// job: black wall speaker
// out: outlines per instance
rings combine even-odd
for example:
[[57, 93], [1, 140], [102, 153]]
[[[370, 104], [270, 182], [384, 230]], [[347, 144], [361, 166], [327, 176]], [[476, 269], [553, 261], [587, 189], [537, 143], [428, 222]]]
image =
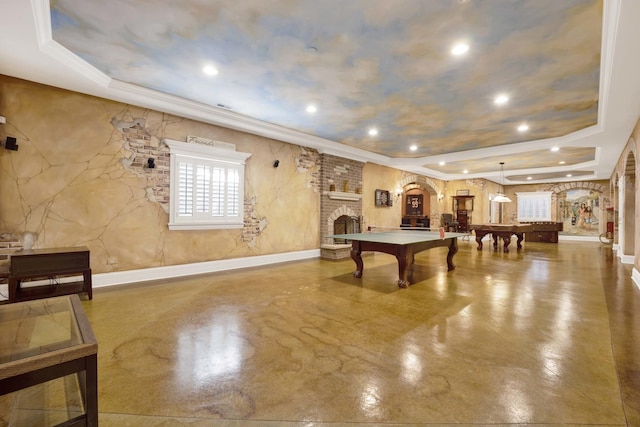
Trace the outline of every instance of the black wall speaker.
[[6, 140], [5, 144], [5, 148], [9, 150], [18, 151], [18, 146], [16, 142], [17, 141], [16, 138], [12, 137], [7, 137]]

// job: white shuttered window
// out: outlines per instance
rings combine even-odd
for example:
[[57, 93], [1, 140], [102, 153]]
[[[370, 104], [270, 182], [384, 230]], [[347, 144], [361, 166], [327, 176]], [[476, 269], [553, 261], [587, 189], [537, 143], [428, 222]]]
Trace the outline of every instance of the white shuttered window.
[[240, 228], [244, 226], [244, 164], [250, 154], [237, 152], [235, 150], [207, 145], [165, 140], [166, 144], [170, 147], [171, 159], [170, 178], [171, 182], [170, 199], [170, 216], [169, 229], [174, 230], [201, 229]]
[[516, 193], [517, 197], [517, 218], [518, 222], [526, 222], [551, 221], [551, 198], [553, 193], [541, 191], [539, 192], [520, 192]]

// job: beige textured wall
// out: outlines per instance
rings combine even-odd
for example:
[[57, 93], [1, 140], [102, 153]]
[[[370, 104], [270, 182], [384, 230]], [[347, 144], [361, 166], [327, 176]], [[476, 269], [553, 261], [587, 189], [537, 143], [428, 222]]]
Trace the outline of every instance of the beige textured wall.
[[[309, 152], [302, 147], [123, 104], [7, 77], [0, 75], [0, 110], [7, 119], [4, 133], [18, 138], [19, 152], [0, 150], [0, 228], [1, 232], [34, 233], [37, 237], [34, 248], [86, 245], [91, 251], [91, 267], [97, 273], [313, 249], [319, 248], [319, 195], [317, 187], [317, 166], [308, 164]], [[237, 151], [252, 153], [246, 164], [245, 197], [252, 206], [251, 216], [255, 225], [249, 230], [168, 231], [168, 214], [150, 194], [149, 189], [156, 185], [158, 177], [130, 168], [132, 152], [128, 150], [121, 131], [110, 124], [134, 121], [143, 118], [146, 132], [151, 136], [149, 145], [159, 147], [163, 138], [185, 141], [188, 134], [237, 144]], [[274, 159], [280, 160], [280, 167], [273, 168]]]
[[[412, 174], [376, 164], [368, 163], [364, 166], [363, 179], [363, 207], [364, 227], [371, 225], [390, 227], [399, 227], [402, 214], [401, 198], [394, 197], [394, 205], [390, 207], [375, 207], [374, 194], [376, 188], [395, 192], [396, 187], [401, 186]], [[435, 192], [430, 197], [430, 212], [426, 213], [431, 217], [431, 227], [438, 227], [440, 223], [440, 214], [453, 212], [453, 201], [452, 196], [456, 195], [458, 190], [469, 190], [469, 194], [474, 196], [474, 210], [472, 214], [472, 223], [478, 223], [489, 222], [489, 193], [497, 193], [499, 185], [484, 179], [473, 179], [453, 181], [444, 181], [429, 177], [429, 181], [444, 195], [439, 201], [434, 187], [423, 186], [430, 191]]]
[[489, 222], [489, 194], [496, 194], [499, 189], [499, 185], [484, 179], [468, 179], [448, 182], [447, 189], [444, 200], [445, 204], [444, 208], [444, 212], [453, 213], [453, 197], [457, 194], [458, 190], [468, 190], [469, 194], [474, 196], [474, 208], [471, 214], [471, 224], [480, 224]]
[[[365, 163], [363, 170], [363, 191], [362, 204], [363, 220], [362, 229], [366, 230], [368, 226], [391, 227], [399, 227], [401, 220], [402, 211], [401, 200], [396, 197], [395, 192], [401, 181], [403, 176], [403, 172], [399, 170], [371, 163]], [[375, 206], [375, 189], [386, 190], [392, 192], [393, 206], [381, 207]]]
[[[637, 235], [632, 236], [627, 236], [627, 238], [632, 237], [631, 248], [626, 248], [625, 255], [634, 255], [634, 266], [636, 270], [640, 270], [640, 237], [637, 233], [640, 228], [640, 197], [638, 197], [638, 177], [640, 173], [638, 154], [640, 138], [640, 118], [636, 124], [618, 161], [610, 180], [610, 188], [614, 191], [618, 191], [617, 180], [623, 177], [630, 176], [634, 176], [635, 193], [634, 204], [629, 206], [628, 200], [625, 204], [625, 211], [620, 213], [620, 216], [624, 218], [633, 217], [635, 226], [634, 230]], [[612, 194], [612, 200], [617, 210], [621, 203], [618, 194]], [[616, 235], [616, 243], [620, 243], [618, 239]], [[629, 183], [629, 178], [624, 180]]]

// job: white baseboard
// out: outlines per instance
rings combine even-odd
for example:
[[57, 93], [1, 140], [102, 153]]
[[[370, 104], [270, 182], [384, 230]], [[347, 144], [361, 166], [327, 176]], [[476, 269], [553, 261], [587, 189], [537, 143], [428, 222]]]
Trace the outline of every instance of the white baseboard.
[[108, 273], [92, 274], [92, 288], [98, 288], [149, 281], [188, 276], [237, 269], [261, 266], [272, 264], [316, 258], [320, 258], [320, 249], [248, 257], [170, 266], [157, 267]]
[[587, 236], [567, 235], [559, 234], [558, 236], [558, 240], [561, 241], [584, 241], [595, 242], [599, 242], [599, 237], [595, 236]]
[[635, 260], [635, 256], [633, 255], [627, 255], [620, 253], [618, 253], [618, 256], [620, 260], [623, 264], [634, 264]]
[[636, 286], [640, 291], [640, 271], [639, 271], [634, 267], [632, 270], [632, 280]]

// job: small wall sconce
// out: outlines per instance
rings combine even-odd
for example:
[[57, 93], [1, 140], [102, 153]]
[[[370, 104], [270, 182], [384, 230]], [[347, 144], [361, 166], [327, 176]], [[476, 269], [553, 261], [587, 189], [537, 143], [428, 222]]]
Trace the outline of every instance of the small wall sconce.
[[395, 190], [396, 196], [397, 199], [401, 197], [403, 193], [403, 192], [402, 188], [398, 187], [397, 186]]
[[150, 170], [151, 169], [155, 168], [155, 159], [153, 158], [149, 158], [147, 161], [147, 166]]
[[278, 167], [280, 162], [278, 161], [280, 160], [275, 160], [273, 164], [273, 167], [276, 168]]
[[8, 136], [4, 145], [5, 149], [14, 151], [18, 151], [18, 146], [16, 142], [17, 141], [16, 138]]
[[438, 200], [442, 200], [444, 198], [444, 194], [440, 193], [439, 193], [437, 197]]

